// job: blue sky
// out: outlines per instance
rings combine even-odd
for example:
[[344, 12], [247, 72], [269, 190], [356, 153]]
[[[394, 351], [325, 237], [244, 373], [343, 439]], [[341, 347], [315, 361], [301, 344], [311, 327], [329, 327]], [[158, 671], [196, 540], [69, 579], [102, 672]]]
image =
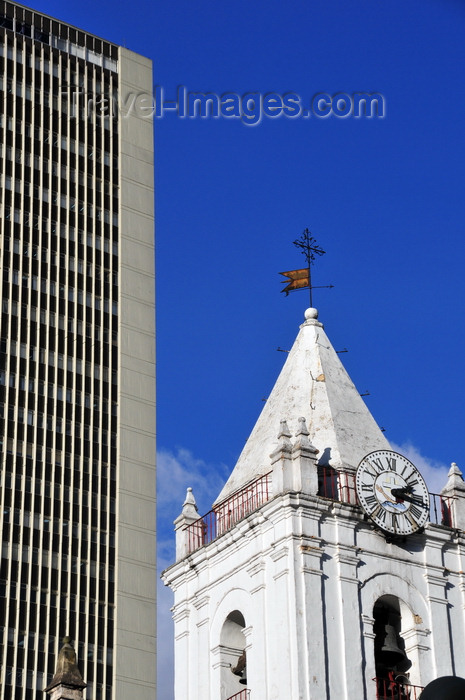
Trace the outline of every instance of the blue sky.
[[[385, 99], [385, 118], [266, 118], [254, 127], [233, 119], [181, 119], [171, 112], [155, 122], [156, 170], [159, 501], [159, 553], [162, 567], [173, 560], [172, 520], [179, 513], [186, 487], [193, 486], [201, 510], [206, 512], [230, 472], [285, 358], [276, 348], [290, 348], [307, 304], [307, 292], [282, 295], [279, 272], [301, 266], [303, 259], [291, 243], [307, 226], [327, 253], [314, 268], [314, 284], [333, 284], [335, 289], [315, 291], [315, 303], [335, 348], [350, 350], [341, 358], [360, 391], [370, 391], [365, 401], [390, 441], [411, 454], [437, 490], [451, 460], [465, 467], [463, 435], [465, 385], [462, 359], [464, 340], [464, 244], [465, 4], [459, 0], [391, 0], [387, 4], [365, 0], [287, 0], [168, 2], [88, 0], [65, 5], [57, 0], [37, 0], [35, 7], [154, 59], [154, 84], [163, 86], [167, 98], [174, 98], [179, 84], [191, 91], [223, 93], [298, 93], [307, 107], [317, 93], [379, 92]], [[172, 700], [170, 599], [167, 591], [160, 592], [160, 700]]]

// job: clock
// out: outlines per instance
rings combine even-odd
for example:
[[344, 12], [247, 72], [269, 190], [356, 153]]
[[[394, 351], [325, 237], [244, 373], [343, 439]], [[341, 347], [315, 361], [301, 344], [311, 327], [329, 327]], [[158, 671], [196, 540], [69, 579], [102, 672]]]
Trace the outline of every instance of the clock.
[[356, 489], [359, 502], [362, 508], [372, 521], [383, 531], [394, 535], [403, 536], [416, 532], [424, 526], [429, 518], [429, 493], [424, 480], [415, 466], [404, 456], [395, 452], [387, 450], [377, 450], [364, 457], [357, 468], [356, 477]]

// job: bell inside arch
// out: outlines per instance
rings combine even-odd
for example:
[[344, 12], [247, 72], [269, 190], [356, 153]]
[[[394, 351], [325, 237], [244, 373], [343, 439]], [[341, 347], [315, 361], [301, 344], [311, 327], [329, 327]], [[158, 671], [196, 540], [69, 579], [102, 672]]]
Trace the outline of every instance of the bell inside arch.
[[404, 641], [400, 634], [401, 624], [401, 616], [397, 609], [392, 605], [387, 604], [383, 601], [381, 604], [375, 605], [374, 612], [375, 623], [374, 628], [375, 636], [375, 655], [377, 676], [384, 677], [388, 671], [394, 671], [398, 673], [405, 673], [411, 666], [411, 662], [406, 655]]
[[237, 662], [236, 666], [231, 668], [233, 674], [240, 677], [239, 683], [247, 686], [246, 667], [246, 651], [244, 650]]
[[396, 627], [391, 621], [388, 621], [384, 628], [385, 634], [383, 643], [379, 651], [379, 661], [388, 668], [400, 667], [407, 659], [403, 646], [403, 641], [397, 632]]

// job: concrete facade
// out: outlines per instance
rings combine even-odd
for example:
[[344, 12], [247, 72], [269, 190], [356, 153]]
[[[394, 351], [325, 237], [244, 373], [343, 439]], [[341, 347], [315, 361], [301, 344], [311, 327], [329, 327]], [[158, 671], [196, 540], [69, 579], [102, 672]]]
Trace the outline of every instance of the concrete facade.
[[131, 108], [131, 96], [152, 94], [152, 66], [148, 59], [14, 2], [0, 1], [0, 179], [2, 346], [0, 373], [0, 491], [2, 556], [0, 574], [0, 700], [31, 700], [40, 697], [51, 676], [62, 636], [72, 637], [87, 686], [85, 697], [97, 700], [155, 699], [155, 589], [155, 387], [153, 122], [149, 115]]
[[[442, 675], [465, 676], [465, 534], [458, 524], [465, 513], [464, 482], [460, 470], [453, 464], [443, 496], [449, 496], [450, 518], [445, 524], [430, 522], [423, 531], [403, 538], [386, 537], [364, 514], [357, 501], [352, 479], [359, 459], [372, 450], [385, 449], [386, 441], [366, 410], [360, 409], [360, 396], [346, 376], [312, 309], [309, 313], [269, 400], [278, 418], [281, 398], [287, 399], [269, 443], [249, 444], [250, 454], [268, 452], [268, 462], [260, 465], [259, 475], [268, 474], [268, 500], [244, 516], [241, 512], [229, 530], [193, 546], [188, 536], [208, 520], [199, 520], [191, 490], [176, 524], [177, 562], [164, 572], [164, 582], [173, 589], [176, 657], [175, 700], [283, 700], [372, 700], [395, 697], [419, 698], [420, 688]], [[395, 610], [399, 622], [397, 644], [404, 650], [408, 668], [396, 678], [406, 682], [405, 695], [391, 695], [402, 690], [377, 682], [379, 651], [376, 621], [377, 609]], [[238, 494], [253, 490], [240, 458], [240, 472], [232, 475], [240, 490], [225, 501], [217, 500], [217, 514], [229, 507], [233, 516]], [[232, 671], [245, 648], [247, 661], [245, 686]], [[339, 490], [329, 494], [324, 485], [324, 475], [329, 467]], [[325, 405], [323, 393], [317, 406], [314, 393], [325, 383], [325, 394], [338, 399]], [[327, 456], [337, 450], [344, 470], [327, 464]], [[326, 442], [316, 445], [320, 430], [319, 420], [324, 420]], [[306, 382], [307, 406], [302, 405], [300, 380]], [[318, 373], [308, 371], [309, 358], [324, 370]], [[258, 422], [249, 441], [262, 430]], [[252, 479], [258, 475], [255, 464], [251, 467]], [[346, 419], [353, 405], [353, 421]], [[357, 440], [362, 448], [357, 455]]]

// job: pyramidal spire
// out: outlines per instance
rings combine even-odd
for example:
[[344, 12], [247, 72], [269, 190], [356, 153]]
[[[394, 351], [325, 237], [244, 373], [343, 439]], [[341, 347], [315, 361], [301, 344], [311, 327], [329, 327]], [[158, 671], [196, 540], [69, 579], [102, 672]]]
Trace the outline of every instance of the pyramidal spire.
[[221, 501], [250, 481], [270, 471], [270, 455], [277, 447], [280, 422], [285, 420], [292, 436], [300, 434], [302, 424], [301, 417], [305, 418], [311, 444], [318, 450], [318, 464], [344, 470], [355, 470], [362, 458], [371, 451], [382, 449], [390, 449], [390, 445], [379, 428], [347, 373], [318, 319], [318, 311], [310, 307], [305, 313], [305, 319], [284, 366], [231, 474], [217, 501]]

